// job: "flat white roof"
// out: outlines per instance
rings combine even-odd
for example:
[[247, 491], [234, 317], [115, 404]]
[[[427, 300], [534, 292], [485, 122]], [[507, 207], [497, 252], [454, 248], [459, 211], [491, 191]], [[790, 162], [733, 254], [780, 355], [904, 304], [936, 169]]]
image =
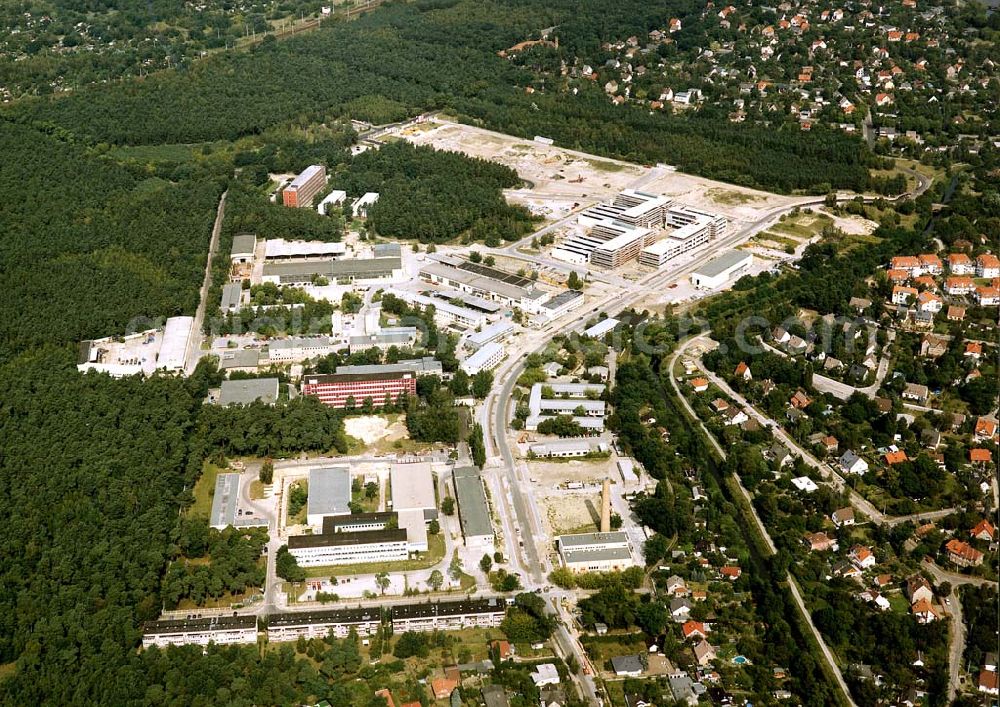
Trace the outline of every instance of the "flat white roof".
[[393, 464], [390, 470], [390, 477], [392, 509], [397, 512], [416, 509], [425, 510], [431, 510], [436, 508], [433, 476], [430, 463], [412, 463], [408, 464]]
[[466, 319], [470, 321], [482, 320], [486, 316], [483, 312], [456, 305], [446, 300], [430, 297], [426, 295], [403, 291], [395, 290], [391, 293], [413, 304], [418, 304], [424, 306], [433, 305], [436, 311], [448, 314], [458, 319]]
[[188, 346], [194, 323], [194, 318], [189, 316], [180, 316], [167, 319], [164, 329], [162, 342], [156, 367], [171, 370], [183, 370], [186, 360]]
[[633, 243], [638, 240], [641, 241], [650, 231], [650, 229], [642, 228], [629, 228], [627, 231], [597, 246], [594, 250], [613, 251], [618, 250]]
[[629, 207], [624, 210], [623, 214], [633, 217], [638, 217], [654, 209], [668, 206], [673, 203], [673, 199], [669, 197], [640, 192], [633, 189], [626, 189], [621, 192], [623, 196], [642, 200], [642, 203]]
[[287, 350], [295, 348], [313, 349], [330, 347], [332, 344], [330, 337], [290, 337], [283, 339], [275, 339], [268, 341], [268, 351]]
[[716, 277], [744, 263], [752, 261], [753, 255], [749, 252], [735, 250], [731, 250], [710, 261], [694, 272], [694, 275], [705, 277]]
[[463, 362], [463, 365], [470, 368], [479, 368], [485, 365], [491, 358], [499, 353], [502, 354], [504, 350], [503, 346], [496, 342], [490, 342], [478, 349]]
[[816, 491], [819, 487], [811, 478], [804, 476], [802, 477], [792, 478], [791, 481], [799, 490], [809, 493]]
[[310, 165], [292, 180], [287, 188], [296, 189], [300, 188], [316, 175], [325, 171], [325, 168], [321, 165]]
[[609, 317], [597, 323], [584, 331], [582, 336], [593, 337], [600, 337], [612, 330], [618, 325], [619, 320]]
[[342, 255], [346, 253], [346, 245], [342, 242], [303, 241], [299, 240], [270, 239], [266, 241], [265, 252], [265, 258], [300, 257], [316, 257], [336, 255]]
[[511, 322], [505, 321], [500, 321], [483, 329], [479, 332], [472, 333], [469, 338], [469, 343], [475, 346], [480, 346], [496, 338], [501, 337], [514, 330], [514, 326]]
[[597, 448], [599, 443], [593, 443], [589, 440], [583, 439], [571, 439], [554, 440], [549, 442], [533, 444], [528, 448], [537, 455], [542, 456], [550, 454], [565, 453], [579, 453], [586, 454]]

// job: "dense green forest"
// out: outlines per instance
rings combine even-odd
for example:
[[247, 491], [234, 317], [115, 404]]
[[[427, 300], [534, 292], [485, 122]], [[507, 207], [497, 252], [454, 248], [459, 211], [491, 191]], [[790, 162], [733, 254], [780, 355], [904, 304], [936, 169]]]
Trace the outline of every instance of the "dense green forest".
[[134, 656], [141, 621], [155, 619], [161, 609], [160, 586], [181, 497], [201, 466], [189, 467], [187, 437], [204, 393], [199, 379], [114, 380], [98, 375], [81, 376], [57, 354], [39, 352], [0, 367], [0, 484], [3, 562], [0, 567], [0, 663], [17, 662], [16, 670], [0, 684], [0, 702], [7, 704], [119, 704], [141, 699], [147, 679]]
[[348, 170], [334, 179], [336, 186], [355, 196], [371, 191], [380, 193], [380, 199], [368, 212], [369, 225], [378, 234], [389, 238], [416, 239], [426, 243], [446, 242], [464, 234], [466, 241], [483, 240], [489, 245], [498, 246], [502, 240], [518, 240], [531, 230], [532, 218], [525, 208], [507, 204], [501, 190], [518, 185], [521, 181], [513, 169], [493, 162], [403, 142], [394, 142], [376, 151], [367, 151], [354, 159]]
[[6, 294], [0, 306], [0, 361], [19, 350], [43, 344], [61, 344], [124, 331], [129, 322], [137, 318], [165, 317], [194, 310], [212, 223], [221, 189], [215, 182], [199, 180], [174, 184], [130, 171], [89, 155], [86, 151], [25, 127], [0, 121], [0, 150], [5, 158], [0, 166], [0, 262], [0, 286]]
[[261, 553], [267, 542], [268, 534], [266, 528], [227, 528], [221, 531], [210, 527], [204, 518], [184, 519], [178, 526], [175, 555], [164, 578], [163, 599], [165, 608], [174, 609], [185, 598], [199, 605], [207, 599], [219, 599], [227, 594], [238, 595], [250, 588], [262, 588], [265, 574]]
[[678, 0], [675, 7], [652, 8], [635, 0], [615, 4], [611, 13], [607, 2], [477, 2], [473, 0], [428, 1], [386, 6], [352, 23], [338, 23], [290, 40], [263, 44], [249, 52], [223, 54], [179, 70], [157, 73], [141, 83], [92, 87], [57, 100], [41, 99], [18, 103], [8, 110], [15, 118], [71, 133], [88, 143], [149, 144], [228, 140], [259, 133], [293, 118], [320, 122], [343, 116], [383, 123], [427, 110], [445, 109], [492, 128], [524, 136], [547, 134], [563, 145], [641, 162], [666, 161], [698, 174], [779, 190], [804, 189], [821, 192], [838, 187], [863, 189], [867, 184], [866, 151], [860, 140], [836, 132], [771, 129], [731, 124], [725, 115], [705, 112], [693, 118], [652, 115], [642, 108], [611, 105], [596, 87], [577, 96], [539, 91], [529, 96], [522, 88], [537, 83], [532, 71], [496, 56], [497, 51], [537, 34], [539, 28], [558, 25], [559, 38], [570, 51], [593, 53], [601, 42], [646, 32], [689, 4]]

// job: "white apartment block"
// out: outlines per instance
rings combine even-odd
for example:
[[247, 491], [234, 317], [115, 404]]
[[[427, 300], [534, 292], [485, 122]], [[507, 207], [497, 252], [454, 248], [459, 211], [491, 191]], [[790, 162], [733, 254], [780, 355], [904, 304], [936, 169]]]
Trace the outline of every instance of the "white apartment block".
[[308, 612], [299, 612], [268, 615], [267, 620], [268, 640], [274, 642], [294, 641], [301, 637], [308, 639], [318, 638], [323, 639], [331, 634], [337, 638], [346, 638], [353, 627], [359, 636], [373, 635], [381, 624], [381, 611], [378, 606], [369, 608], [339, 609]]
[[145, 649], [152, 646], [165, 647], [169, 645], [199, 645], [206, 646], [212, 643], [219, 645], [246, 644], [253, 644], [257, 642], [257, 616], [220, 616], [207, 618], [174, 620], [164, 620], [148, 622], [144, 625], [142, 644]]
[[457, 601], [396, 606], [391, 608], [392, 625], [394, 633], [399, 634], [408, 631], [460, 630], [466, 628], [489, 628], [498, 627], [505, 616], [506, 606], [502, 599], [491, 598], [487, 599], [470, 599]]

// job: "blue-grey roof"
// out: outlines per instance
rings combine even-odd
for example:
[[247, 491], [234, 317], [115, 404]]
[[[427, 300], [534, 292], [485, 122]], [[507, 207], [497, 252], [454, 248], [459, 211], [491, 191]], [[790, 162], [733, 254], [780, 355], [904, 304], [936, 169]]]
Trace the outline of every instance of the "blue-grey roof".
[[219, 473], [216, 478], [215, 486], [210, 517], [210, 527], [221, 529], [234, 524], [236, 517], [240, 479], [240, 473]]
[[349, 503], [351, 499], [351, 484], [349, 467], [322, 467], [311, 469], [309, 475], [307, 510], [307, 515], [338, 515], [350, 512]]
[[454, 469], [454, 483], [462, 529], [465, 537], [480, 537], [493, 535], [493, 528], [482, 482], [480, 473], [475, 467], [463, 467]]
[[226, 380], [221, 383], [219, 404], [224, 406], [236, 404], [241, 405], [246, 405], [258, 400], [268, 404], [273, 404], [278, 399], [279, 382], [278, 378], [258, 378], [254, 379]]

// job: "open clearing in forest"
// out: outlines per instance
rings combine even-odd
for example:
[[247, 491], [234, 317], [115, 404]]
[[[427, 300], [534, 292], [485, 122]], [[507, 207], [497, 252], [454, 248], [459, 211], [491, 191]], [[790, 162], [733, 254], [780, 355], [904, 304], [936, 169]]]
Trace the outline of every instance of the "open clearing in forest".
[[562, 148], [475, 127], [435, 118], [404, 130], [399, 135], [415, 144], [431, 146], [497, 162], [513, 168], [526, 183], [524, 188], [505, 190], [509, 202], [525, 205], [551, 221], [569, 215], [572, 209], [611, 199], [617, 193], [628, 188], [674, 197], [680, 203], [725, 214], [733, 221], [754, 221], [775, 207], [802, 202], [806, 197], [783, 196], [673, 171], [669, 168], [645, 166]]

